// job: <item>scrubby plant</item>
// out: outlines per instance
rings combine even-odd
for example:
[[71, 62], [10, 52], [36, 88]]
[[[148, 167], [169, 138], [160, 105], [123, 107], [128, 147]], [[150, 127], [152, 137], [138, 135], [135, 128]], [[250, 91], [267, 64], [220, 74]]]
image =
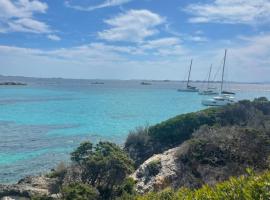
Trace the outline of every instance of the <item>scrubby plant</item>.
[[55, 169], [51, 170], [51, 172], [47, 174], [47, 177], [52, 178], [63, 178], [64, 176], [67, 171], [67, 166], [64, 162], [60, 162], [56, 167]]
[[135, 160], [136, 166], [140, 165], [143, 162], [154, 154], [160, 153], [171, 148], [178, 146], [186, 140], [191, 138], [193, 133], [201, 127], [205, 125], [210, 126], [233, 126], [250, 127], [259, 130], [269, 126], [270, 118], [270, 102], [265, 98], [258, 98], [253, 101], [245, 100], [239, 102], [235, 104], [217, 108], [210, 108], [202, 111], [180, 115], [156, 125], [148, 127], [145, 129], [142, 128], [131, 132], [125, 144], [125, 149], [129, 154], [131, 158]]
[[80, 165], [82, 171], [81, 175], [81, 179], [83, 183], [88, 184], [92, 186], [97, 188], [100, 193], [103, 199], [108, 199], [112, 197], [119, 186], [123, 183], [125, 179], [134, 169], [132, 160], [128, 156], [120, 147], [113, 143], [107, 142], [100, 142], [94, 146], [90, 142], [86, 142], [80, 145], [72, 154], [72, 160], [76, 163]]
[[61, 191], [63, 199], [66, 200], [96, 200], [99, 198], [99, 194], [97, 190], [94, 188], [86, 184], [77, 183], [73, 183], [69, 185], [64, 187], [63, 187], [62, 191]]
[[40, 196], [36, 195], [38, 196], [33, 196], [32, 195], [31, 200], [54, 200], [54, 198], [52, 197], [44, 196]]
[[85, 161], [91, 153], [93, 148], [93, 144], [91, 142], [87, 141], [82, 143], [81, 143], [79, 147], [73, 152], [71, 154], [71, 160], [77, 163], [80, 163]]
[[156, 176], [159, 172], [161, 168], [161, 162], [158, 158], [157, 160], [154, 160], [150, 162], [147, 166], [147, 168], [149, 176]]

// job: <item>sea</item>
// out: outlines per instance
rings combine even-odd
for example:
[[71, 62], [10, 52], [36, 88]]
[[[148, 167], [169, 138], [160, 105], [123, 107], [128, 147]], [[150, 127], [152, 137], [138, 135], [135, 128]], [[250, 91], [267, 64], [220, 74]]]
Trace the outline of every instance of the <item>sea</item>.
[[[0, 184], [14, 183], [28, 175], [36, 175], [47, 172], [61, 162], [69, 162], [69, 154], [82, 142], [88, 140], [94, 143], [101, 141], [109, 141], [114, 142], [122, 146], [129, 132], [137, 127], [156, 124], [180, 114], [202, 110], [206, 108], [201, 104], [201, 100], [209, 97], [201, 96], [196, 93], [178, 92], [177, 88], [183, 88], [185, 83], [176, 81], [147, 81], [152, 85], [142, 85], [140, 80], [82, 80], [53, 78], [49, 79], [0, 76], [0, 82], [13, 81], [27, 83], [27, 86], [0, 86]], [[228, 87], [236, 93], [236, 100], [251, 99], [263, 96], [270, 98], [270, 84], [232, 83]], [[199, 87], [204, 87], [205, 83], [192, 83]]]

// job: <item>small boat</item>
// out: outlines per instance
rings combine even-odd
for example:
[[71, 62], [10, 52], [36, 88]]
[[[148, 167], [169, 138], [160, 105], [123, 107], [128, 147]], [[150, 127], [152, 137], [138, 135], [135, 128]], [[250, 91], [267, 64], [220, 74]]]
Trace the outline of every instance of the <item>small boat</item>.
[[234, 97], [230, 95], [224, 94], [220, 94], [222, 95], [219, 95], [210, 99], [202, 100], [202, 104], [206, 106], [222, 106], [231, 104], [235, 103]]
[[205, 90], [199, 91], [199, 95], [214, 95], [218, 94], [217, 88], [211, 87], [209, 87], [211, 74], [212, 68], [212, 64], [210, 67], [209, 76], [208, 74], [207, 89]]
[[191, 62], [189, 70], [188, 78], [186, 88], [178, 89], [179, 92], [197, 92], [200, 90], [194, 86], [192, 86], [188, 83], [190, 83], [190, 78], [192, 66], [193, 61], [191, 58]]
[[147, 82], [141, 82], [141, 85], [153, 85], [151, 83]]
[[221, 84], [220, 93], [219, 95], [214, 97], [210, 99], [202, 100], [202, 104], [206, 106], [222, 106], [231, 104], [235, 103], [235, 100], [233, 94], [235, 94], [235, 93], [224, 91], [223, 92], [224, 76], [224, 72], [226, 63], [227, 51], [226, 49], [225, 51], [224, 59], [223, 63], [222, 78]]
[[93, 82], [90, 84], [97, 85], [101, 85], [105, 83], [103, 82]]
[[234, 95], [236, 94], [233, 92], [227, 91], [223, 91], [220, 93], [225, 94], [231, 95], [229, 94]]

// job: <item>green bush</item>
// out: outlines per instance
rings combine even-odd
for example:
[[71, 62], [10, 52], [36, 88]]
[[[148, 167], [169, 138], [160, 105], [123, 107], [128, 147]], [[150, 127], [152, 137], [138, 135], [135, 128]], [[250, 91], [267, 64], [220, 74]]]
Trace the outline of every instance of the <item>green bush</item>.
[[89, 142], [87, 142], [82, 144], [71, 154], [74, 162], [79, 164], [81, 168], [82, 172], [81, 179], [83, 183], [88, 184], [92, 186], [97, 188], [101, 195], [102, 199], [108, 199], [112, 197], [117, 189], [117, 187], [121, 185], [127, 176], [133, 172], [134, 168], [133, 166], [134, 164], [133, 162], [128, 156], [120, 147], [115, 144], [108, 142], [100, 142], [94, 146]]
[[99, 195], [98, 191], [94, 188], [88, 185], [84, 184], [76, 183], [74, 183], [67, 186], [63, 187], [62, 192], [61, 191], [64, 200], [97, 200]]
[[71, 154], [71, 160], [75, 162], [80, 163], [86, 160], [84, 159], [87, 159], [88, 155], [91, 154], [93, 148], [93, 144], [88, 141], [81, 143], [79, 147], [73, 152]]
[[46, 175], [47, 177], [52, 178], [63, 178], [67, 171], [67, 167], [65, 163], [64, 162], [60, 162], [56, 167], [56, 168], [51, 171], [51, 172]]
[[260, 129], [265, 127], [269, 124], [270, 118], [270, 102], [265, 98], [254, 99], [253, 102], [246, 100], [235, 104], [217, 108], [209, 108], [202, 111], [180, 115], [156, 125], [144, 129], [142, 128], [131, 132], [126, 141], [125, 145], [125, 149], [138, 167], [143, 162], [154, 154], [160, 153], [164, 151], [177, 146], [186, 140], [191, 138], [193, 133], [203, 125], [212, 126], [229, 126], [236, 125], [244, 127], [252, 127], [255, 129]]
[[31, 200], [54, 200], [54, 198], [46, 196], [35, 196], [31, 197]]
[[151, 161], [147, 166], [147, 168], [149, 175], [150, 176], [156, 176], [159, 172], [161, 168], [161, 161], [159, 160], [153, 160], [155, 161]]

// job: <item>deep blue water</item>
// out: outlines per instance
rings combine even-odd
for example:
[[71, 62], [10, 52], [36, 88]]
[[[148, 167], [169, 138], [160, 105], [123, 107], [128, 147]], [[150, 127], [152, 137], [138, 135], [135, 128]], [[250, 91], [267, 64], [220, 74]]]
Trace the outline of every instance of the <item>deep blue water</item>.
[[[70, 153], [79, 143], [85, 140], [89, 140], [93, 142], [97, 142], [101, 140], [107, 140], [115, 142], [122, 145], [129, 131], [138, 126], [149, 125], [157, 123], [179, 114], [200, 110], [204, 108], [201, 104], [202, 97], [194, 93], [182, 93], [175, 91], [183, 84], [179, 82], [153, 82], [152, 85], [140, 85], [140, 81], [102, 81], [106, 84], [100, 85], [91, 84], [91, 80], [38, 79], [24, 78], [14, 78], [0, 77], [0, 81], [15, 79], [23, 82], [27, 82], [29, 86], [0, 86], [0, 183], [7, 183], [14, 182], [26, 175], [36, 174], [47, 171], [55, 166], [60, 161], [67, 161]], [[235, 84], [230, 86], [236, 91], [238, 99], [253, 99], [254, 97], [265, 96], [270, 98], [270, 85], [260, 84]]]

